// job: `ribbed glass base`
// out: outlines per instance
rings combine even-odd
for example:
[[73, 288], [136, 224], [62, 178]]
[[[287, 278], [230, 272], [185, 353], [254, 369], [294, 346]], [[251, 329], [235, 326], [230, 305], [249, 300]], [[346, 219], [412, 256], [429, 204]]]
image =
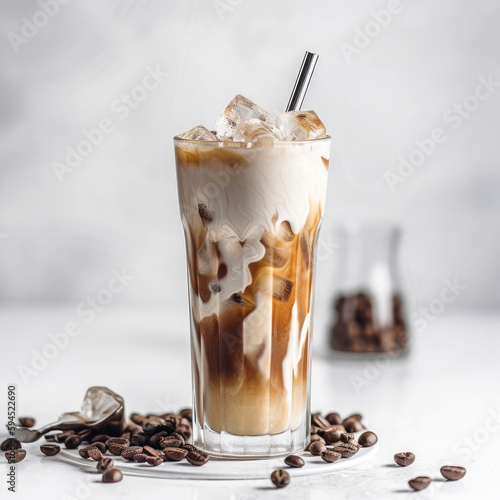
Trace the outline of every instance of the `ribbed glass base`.
[[282, 456], [286, 456], [293, 453], [302, 452], [307, 445], [310, 430], [306, 423], [310, 419], [305, 419], [302, 425], [298, 428], [294, 430], [288, 430], [281, 433], [272, 435], [246, 436], [239, 436], [223, 432], [216, 432], [208, 428], [201, 428], [195, 424], [193, 439], [194, 445], [211, 456], [220, 458], [241, 460], [256, 459], [263, 459]]

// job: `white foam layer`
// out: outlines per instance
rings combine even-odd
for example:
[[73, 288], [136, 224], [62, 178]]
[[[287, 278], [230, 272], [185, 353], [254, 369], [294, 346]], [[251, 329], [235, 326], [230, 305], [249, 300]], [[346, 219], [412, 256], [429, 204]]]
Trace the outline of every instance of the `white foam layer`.
[[[252, 277], [249, 270], [249, 265], [262, 259], [265, 253], [261, 238], [265, 231], [277, 233], [282, 222], [288, 221], [293, 232], [298, 234], [305, 225], [311, 204], [318, 204], [322, 213], [326, 194], [327, 169], [322, 158], [329, 159], [330, 140], [321, 140], [258, 148], [234, 148], [235, 155], [241, 157], [240, 164], [229, 167], [214, 157], [209, 162], [199, 166], [195, 165], [180, 169], [178, 174], [181, 208], [181, 212], [196, 232], [202, 231], [202, 222], [197, 211], [198, 204], [206, 204], [213, 220], [207, 225], [208, 231], [207, 238], [212, 242], [217, 242], [220, 253], [220, 260], [228, 265], [229, 273], [218, 282], [222, 289], [218, 295], [213, 295], [207, 303], [201, 303], [198, 320], [216, 313], [219, 301], [227, 300], [233, 293], [240, 293], [251, 283]], [[217, 147], [203, 144], [190, 144], [185, 147], [207, 151]], [[213, 268], [205, 262], [201, 262], [200, 270]]]

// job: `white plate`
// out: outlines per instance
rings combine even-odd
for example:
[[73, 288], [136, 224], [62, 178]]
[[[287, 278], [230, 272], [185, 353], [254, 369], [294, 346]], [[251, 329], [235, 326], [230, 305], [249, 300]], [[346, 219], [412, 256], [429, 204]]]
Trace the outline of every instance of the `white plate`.
[[[284, 468], [294, 477], [331, 473], [356, 466], [374, 457], [378, 449], [378, 444], [369, 448], [362, 448], [351, 458], [342, 458], [334, 463], [326, 463], [319, 457], [305, 453], [301, 455], [305, 462], [305, 466], [301, 468], [291, 468], [284, 464], [284, 457], [261, 460], [232, 460], [212, 459], [204, 465], [199, 467], [191, 465], [187, 461], [177, 462], [165, 462], [159, 466], [154, 467], [146, 463], [137, 463], [124, 460], [122, 457], [112, 456], [116, 467], [120, 469], [124, 475], [130, 475], [159, 478], [172, 479], [234, 480], [243, 479], [259, 479], [268, 478], [273, 471], [279, 468]], [[96, 470], [96, 462], [90, 459], [84, 459], [79, 455], [78, 450], [61, 449], [60, 453], [54, 457], [89, 470]]]

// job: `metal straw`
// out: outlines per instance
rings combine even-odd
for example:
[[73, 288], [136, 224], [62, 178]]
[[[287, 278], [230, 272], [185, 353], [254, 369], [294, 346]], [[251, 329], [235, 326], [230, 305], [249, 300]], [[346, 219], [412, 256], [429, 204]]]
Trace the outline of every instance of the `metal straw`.
[[317, 54], [306, 51], [296, 82], [286, 109], [285, 111], [300, 110], [308, 88], [316, 64], [319, 57]]

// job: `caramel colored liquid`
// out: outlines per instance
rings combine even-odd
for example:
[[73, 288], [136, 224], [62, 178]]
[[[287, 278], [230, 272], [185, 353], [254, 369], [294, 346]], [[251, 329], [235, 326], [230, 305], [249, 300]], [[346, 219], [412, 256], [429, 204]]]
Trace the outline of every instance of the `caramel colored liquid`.
[[[238, 152], [215, 148], [206, 151], [184, 150], [177, 146], [178, 177], [182, 217], [187, 246], [192, 335], [192, 347], [196, 410], [199, 423], [215, 431], [241, 435], [276, 434], [297, 428], [304, 419], [307, 410], [312, 292], [316, 242], [322, 215], [323, 200], [311, 189], [305, 187], [303, 194], [308, 195], [301, 207], [300, 217], [285, 218], [286, 198], [279, 192], [274, 193], [274, 206], [262, 192], [265, 183], [272, 182], [272, 176], [279, 180], [280, 172], [271, 170], [280, 152], [269, 152], [265, 158], [260, 158], [247, 151]], [[312, 164], [312, 175], [325, 175], [328, 159], [318, 156]], [[213, 197], [202, 190], [212, 179], [224, 179]], [[270, 163], [269, 179], [265, 170], [261, 176], [251, 170], [262, 167], [261, 162]]]

